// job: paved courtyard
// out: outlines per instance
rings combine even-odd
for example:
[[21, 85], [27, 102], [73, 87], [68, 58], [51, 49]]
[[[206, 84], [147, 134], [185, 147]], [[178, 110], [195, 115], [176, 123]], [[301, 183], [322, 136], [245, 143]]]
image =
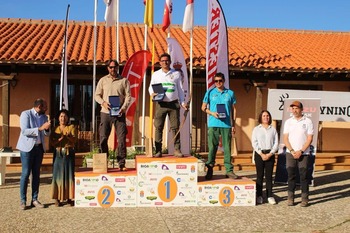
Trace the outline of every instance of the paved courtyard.
[[[191, 207], [111, 208], [107, 209], [99, 208], [77, 208], [65, 206], [57, 208], [49, 197], [50, 190], [51, 174], [42, 174], [39, 199], [48, 208], [40, 209], [33, 208], [23, 211], [19, 209], [19, 173], [11, 173], [7, 176], [6, 185], [0, 187], [0, 232], [153, 232], [258, 232], [350, 232], [350, 171], [316, 171], [315, 176], [315, 185], [310, 188], [310, 206], [306, 208], [300, 207], [300, 190], [297, 191], [296, 206], [288, 207], [286, 201], [286, 186], [277, 184], [273, 188], [278, 205], [265, 204], [251, 207]], [[256, 173], [240, 171], [236, 174], [254, 179]]]

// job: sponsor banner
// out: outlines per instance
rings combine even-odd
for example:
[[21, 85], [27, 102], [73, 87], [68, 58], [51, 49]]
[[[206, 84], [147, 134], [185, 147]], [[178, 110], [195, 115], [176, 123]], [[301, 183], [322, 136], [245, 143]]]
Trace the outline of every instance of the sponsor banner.
[[138, 181], [137, 190], [137, 206], [141, 206], [145, 207], [150, 206], [156, 207], [177, 206], [197, 206], [197, 178], [198, 174], [197, 163], [197, 159], [193, 157], [178, 158], [170, 156], [155, 159], [143, 157], [144, 158], [137, 158], [137, 177]]
[[198, 193], [198, 198], [197, 200], [198, 206], [226, 206], [224, 207], [233, 206], [254, 206], [256, 198], [256, 186], [255, 182], [246, 178], [238, 180], [225, 179], [202, 182], [199, 182], [197, 187]]
[[[293, 116], [292, 111], [290, 105], [294, 100], [300, 101], [303, 105], [303, 114], [307, 117], [311, 119], [314, 127], [314, 131], [313, 140], [310, 149], [309, 161], [308, 170], [311, 184], [313, 184], [313, 178], [315, 162], [315, 159], [317, 148], [318, 128], [320, 112], [320, 99], [305, 99], [300, 98], [296, 99], [287, 99], [284, 101], [283, 112], [283, 116], [282, 120], [283, 124], [280, 131], [280, 138], [277, 164], [276, 166], [275, 183], [287, 183], [288, 177], [286, 166], [286, 160], [285, 156], [286, 150], [283, 138], [284, 122], [289, 118]], [[299, 181], [299, 175], [297, 171], [297, 176], [296, 180]], [[274, 116], [272, 115], [272, 116], [274, 120]]]
[[[131, 99], [131, 103], [128, 107], [126, 114], [126, 123], [128, 132], [126, 138], [126, 142], [127, 148], [131, 146], [132, 137], [133, 129], [134, 117], [136, 109], [136, 105], [138, 101], [139, 94], [141, 85], [143, 81], [144, 75], [145, 72], [151, 59], [152, 55], [149, 51], [143, 50], [134, 53], [128, 60], [123, 69], [122, 76], [128, 79], [130, 84]], [[115, 147], [116, 149], [116, 144]]]
[[225, 77], [225, 87], [229, 88], [228, 58], [228, 52], [227, 29], [226, 22], [224, 14], [220, 4], [217, 0], [209, 0], [208, 3], [207, 26], [206, 56], [207, 59], [206, 64], [207, 78], [206, 76], [207, 85], [207, 89], [215, 88], [214, 78], [215, 74], [219, 72], [223, 73]]
[[[319, 116], [319, 121], [331, 121], [346, 122], [350, 122], [350, 92], [341, 92], [321, 91], [299, 90], [277, 89], [269, 89], [268, 94], [268, 102], [267, 106], [274, 120], [282, 120], [283, 113], [284, 107], [284, 102], [289, 99], [296, 99], [315, 98], [320, 99]], [[308, 110], [304, 106], [304, 110], [307, 111]]]
[[136, 171], [129, 171], [127, 172], [120, 172], [101, 174], [96, 174], [89, 172], [77, 172], [75, 178], [75, 207], [100, 207], [104, 208], [115, 207], [136, 207], [137, 181]]

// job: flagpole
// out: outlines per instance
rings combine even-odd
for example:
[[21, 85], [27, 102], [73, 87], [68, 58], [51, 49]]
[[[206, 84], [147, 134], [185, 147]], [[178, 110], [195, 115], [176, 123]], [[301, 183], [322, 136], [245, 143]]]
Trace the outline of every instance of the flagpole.
[[92, 98], [92, 132], [93, 140], [95, 133], [95, 101], [94, 101], [96, 85], [96, 54], [97, 36], [97, 0], [95, 0], [94, 9], [94, 31], [93, 35], [94, 39], [93, 48], [93, 84], [92, 91], [93, 89]]
[[[190, 95], [192, 95], [193, 91], [193, 61], [192, 63], [193, 57], [193, 27], [190, 32], [190, 80]], [[189, 120], [190, 118], [190, 152], [192, 148], [192, 113], [192, 96], [190, 96], [190, 115]]]
[[68, 18], [69, 14], [70, 4], [68, 4], [66, 13], [65, 24], [64, 39], [63, 43], [62, 60], [61, 81], [60, 79], [60, 105], [59, 109], [68, 109], [67, 87], [67, 51], [68, 31]]
[[117, 0], [117, 20], [116, 35], [116, 59], [119, 63], [119, 0]]
[[[145, 100], [146, 96], [146, 80], [147, 72], [145, 72], [143, 80], [143, 92], [142, 109], [142, 129], [141, 136], [142, 140], [141, 141], [141, 145], [144, 146], [145, 144], [145, 108], [146, 104]], [[147, 43], [148, 31], [148, 27], [146, 23], [145, 26], [145, 30], [144, 45], [144, 49], [147, 50]], [[153, 57], [153, 54], [152, 55]]]

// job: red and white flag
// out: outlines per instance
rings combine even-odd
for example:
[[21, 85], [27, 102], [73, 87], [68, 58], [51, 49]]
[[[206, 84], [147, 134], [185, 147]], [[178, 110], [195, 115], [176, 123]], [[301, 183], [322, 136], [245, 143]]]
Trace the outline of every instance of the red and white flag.
[[219, 0], [208, 0], [207, 40], [206, 45], [206, 60], [207, 82], [207, 89], [211, 89], [215, 86], [214, 81], [214, 77], [216, 73], [220, 72], [224, 74], [225, 78], [225, 87], [229, 89], [229, 83], [228, 60], [228, 43], [226, 22], [225, 20], [224, 13], [218, 1]]
[[127, 148], [131, 146], [132, 134], [133, 130], [132, 130], [134, 119], [135, 112], [139, 94], [140, 88], [143, 80], [144, 74], [153, 55], [148, 51], [142, 50], [133, 54], [128, 60], [125, 65], [123, 69], [122, 76], [125, 77], [129, 80], [131, 93], [131, 103], [128, 108], [126, 114], [126, 121], [128, 133], [126, 139]]
[[117, 21], [118, 6], [117, 3], [118, 3], [117, 0], [104, 0], [104, 1], [106, 5], [105, 15], [106, 27], [108, 27], [115, 26]]
[[191, 31], [193, 29], [194, 19], [194, 0], [186, 0], [186, 5], [183, 22], [183, 29], [182, 27], [183, 32]]
[[163, 31], [167, 31], [165, 30], [170, 26], [171, 22], [172, 14], [172, 0], [166, 0], [165, 3], [164, 12], [162, 28]]

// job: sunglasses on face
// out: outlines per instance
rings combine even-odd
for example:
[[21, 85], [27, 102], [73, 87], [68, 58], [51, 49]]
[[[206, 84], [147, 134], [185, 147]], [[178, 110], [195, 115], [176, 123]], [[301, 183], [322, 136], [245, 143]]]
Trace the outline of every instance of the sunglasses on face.
[[224, 81], [221, 79], [219, 80], [215, 80], [215, 83], [222, 83]]
[[108, 68], [113, 69], [115, 69], [119, 67], [117, 66], [108, 66]]

